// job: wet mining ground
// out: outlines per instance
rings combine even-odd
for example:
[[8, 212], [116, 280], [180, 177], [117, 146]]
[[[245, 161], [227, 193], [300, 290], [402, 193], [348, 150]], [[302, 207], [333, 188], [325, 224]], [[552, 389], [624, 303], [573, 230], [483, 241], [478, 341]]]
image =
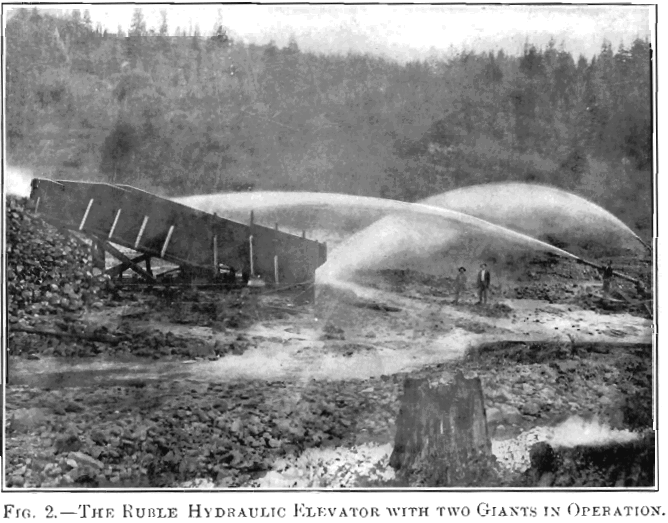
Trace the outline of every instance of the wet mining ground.
[[[491, 486], [629, 487], [653, 484], [652, 380], [653, 372], [652, 323], [645, 309], [601, 295], [599, 281], [578, 266], [531, 279], [546, 266], [537, 262], [524, 283], [495, 287], [489, 305], [477, 306], [472, 291], [457, 305], [453, 305], [448, 282], [406, 273], [386, 275], [373, 289], [373, 302], [329, 303], [323, 308], [297, 302], [295, 293], [243, 288], [216, 290], [120, 287], [109, 290], [94, 304], [75, 313], [41, 316], [22, 332], [20, 322], [10, 325], [6, 418], [6, 486], [20, 488], [197, 487], [201, 488], [372, 487], [401, 487], [388, 465], [405, 377], [435, 378], [459, 370], [482, 379], [489, 431], [500, 472]], [[550, 475], [530, 476], [529, 448], [538, 441], [550, 441], [561, 450], [559, 465]], [[592, 458], [593, 450], [607, 447], [616, 459]]]

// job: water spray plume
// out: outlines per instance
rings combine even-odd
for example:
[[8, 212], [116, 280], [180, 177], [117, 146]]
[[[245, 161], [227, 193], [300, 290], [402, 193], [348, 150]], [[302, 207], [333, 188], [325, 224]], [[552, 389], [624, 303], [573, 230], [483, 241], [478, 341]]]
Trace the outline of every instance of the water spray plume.
[[584, 198], [557, 188], [541, 185], [518, 183], [492, 183], [466, 187], [450, 191], [427, 198], [422, 203], [441, 207], [466, 213], [541, 239], [553, 238], [570, 247], [576, 247], [589, 244], [594, 240], [601, 245], [616, 245], [631, 249], [639, 247], [638, 242], [644, 244], [637, 234], [615, 216], [600, 206]]
[[6, 194], [22, 197], [29, 197], [31, 190], [31, 180], [33, 179], [33, 175], [31, 171], [17, 167], [10, 166], [6, 166], [4, 173], [4, 186]]
[[[585, 249], [592, 245], [635, 248], [641, 240], [629, 227], [603, 208], [585, 199], [562, 190], [546, 186], [517, 183], [497, 183], [462, 188], [433, 196], [418, 203], [460, 212], [560, 246], [569, 251], [579, 247]], [[358, 231], [389, 214], [404, 202], [343, 194], [302, 192], [251, 192], [192, 196], [177, 199], [179, 202], [238, 221], [246, 221], [249, 210], [254, 209], [257, 217], [271, 223], [277, 222], [297, 230], [308, 224], [310, 231], [335, 233], [335, 242]], [[383, 225], [382, 221], [374, 226], [376, 230]]]
[[297, 192], [279, 192], [266, 191], [262, 192], [230, 193], [192, 196], [174, 199], [178, 202], [206, 212], [216, 213], [222, 217], [241, 222], [247, 222], [249, 211], [253, 210], [259, 223], [278, 223], [287, 230], [292, 229], [299, 232], [306, 227], [311, 234], [316, 233], [323, 240], [338, 242], [343, 238], [368, 226], [389, 213], [386, 208], [365, 205], [364, 197], [349, 195], [329, 193]]
[[[459, 265], [469, 265], [488, 256], [495, 258], [502, 252], [509, 258], [517, 245], [550, 252], [591, 264], [574, 255], [570, 250], [594, 246], [604, 249], [626, 248], [639, 249], [638, 235], [606, 210], [578, 196], [550, 187], [516, 183], [505, 183], [469, 187], [437, 195], [422, 201], [421, 204], [434, 205], [481, 219], [486, 223], [494, 223], [498, 228], [482, 227], [477, 230], [468, 230], [460, 225], [445, 227], [436, 221], [394, 216], [387, 216], [347, 240], [334, 252], [329, 261], [319, 272], [321, 280], [350, 279], [354, 273], [370, 270], [410, 268], [422, 272], [440, 275]], [[549, 242], [558, 242], [563, 249], [557, 249]], [[511, 264], [506, 264], [505, 271], [512, 271]]]
[[[459, 261], [463, 263], [472, 256], [480, 260], [486, 253], [521, 246], [523, 250], [549, 252], [567, 258], [578, 260], [577, 256], [544, 240], [548, 239], [576, 245], [607, 235], [637, 239], [636, 235], [624, 224], [602, 208], [582, 198], [554, 188], [524, 184], [511, 183], [476, 186], [437, 195], [419, 203], [410, 203], [386, 199], [330, 193], [298, 192], [266, 192], [202, 195], [182, 198], [176, 200], [199, 209], [242, 221], [246, 220], [250, 210], [270, 221], [287, 221], [296, 226], [312, 225], [315, 219], [319, 228], [335, 230], [346, 220], [346, 236], [357, 231], [331, 252], [328, 262], [316, 271], [318, 283], [342, 287], [344, 282], [360, 271], [414, 267], [438, 253], [442, 253], [441, 270]], [[606, 237], [607, 246], [620, 243]], [[362, 227], [374, 220], [379, 220], [366, 228]], [[354, 291], [359, 295], [359, 285]]]
[[359, 216], [380, 216], [391, 214], [440, 218], [445, 223], [459, 224], [479, 231], [503, 234], [510, 238], [569, 257], [574, 257], [570, 253], [541, 241], [464, 213], [421, 203], [410, 203], [388, 199], [331, 193], [302, 192], [298, 193], [274, 192], [247, 193], [244, 198], [232, 197], [227, 194], [193, 196], [175, 199], [179, 202], [207, 212], [215, 212], [222, 216], [227, 212], [242, 211], [246, 213], [251, 210], [258, 212], [286, 209], [306, 211], [313, 210], [333, 210], [341, 214], [353, 211]]
[[578, 416], [573, 416], [552, 429], [548, 442], [556, 447], [571, 447], [583, 445], [594, 446], [604, 445], [612, 443], [625, 443], [636, 440], [640, 437], [638, 433], [635, 433], [628, 430], [616, 430], [607, 425], [603, 424], [596, 418], [590, 420], [586, 420]]

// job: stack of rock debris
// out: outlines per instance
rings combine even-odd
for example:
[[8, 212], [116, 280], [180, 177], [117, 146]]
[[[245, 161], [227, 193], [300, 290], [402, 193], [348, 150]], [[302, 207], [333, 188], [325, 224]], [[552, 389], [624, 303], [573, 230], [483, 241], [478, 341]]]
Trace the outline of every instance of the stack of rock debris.
[[18, 322], [30, 323], [42, 316], [77, 311], [96, 301], [98, 292], [104, 281], [103, 277], [94, 277], [92, 271], [90, 246], [83, 240], [69, 233], [57, 229], [47, 224], [30, 210], [30, 201], [8, 195], [6, 203], [6, 217], [7, 229], [6, 244], [7, 266], [6, 278], [8, 300], [7, 309], [10, 326]]

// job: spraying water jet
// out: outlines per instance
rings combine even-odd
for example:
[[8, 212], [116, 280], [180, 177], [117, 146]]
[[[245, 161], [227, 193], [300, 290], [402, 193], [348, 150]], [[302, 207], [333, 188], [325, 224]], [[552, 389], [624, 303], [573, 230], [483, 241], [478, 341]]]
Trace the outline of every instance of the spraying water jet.
[[[580, 197], [552, 187], [515, 183], [502, 183], [468, 187], [451, 191], [423, 200], [420, 205], [436, 206], [477, 218], [487, 224], [495, 224], [495, 229], [485, 226], [475, 230], [463, 228], [461, 222], [446, 228], [440, 222], [404, 215], [389, 215], [349, 238], [334, 252], [329, 261], [318, 273], [320, 280], [329, 284], [368, 271], [387, 269], [414, 269], [431, 274], [442, 274], [445, 268], [473, 263], [478, 260], [498, 257], [498, 253], [527, 248], [549, 252], [600, 270], [601, 266], [584, 258], [587, 248], [636, 250], [643, 240], [622, 222], [599, 206]], [[617, 277], [639, 284], [638, 280], [616, 271]], [[580, 255], [574, 254], [570, 249], [580, 250]]]
[[554, 240], [562, 247], [571, 250], [593, 245], [598, 247], [611, 245], [617, 248], [626, 248], [632, 250], [640, 244], [646, 245], [638, 235], [614, 215], [598, 205], [582, 197], [554, 187], [543, 185], [520, 183], [492, 183], [465, 187], [439, 194], [425, 199], [421, 203], [457, 210], [547, 241]]

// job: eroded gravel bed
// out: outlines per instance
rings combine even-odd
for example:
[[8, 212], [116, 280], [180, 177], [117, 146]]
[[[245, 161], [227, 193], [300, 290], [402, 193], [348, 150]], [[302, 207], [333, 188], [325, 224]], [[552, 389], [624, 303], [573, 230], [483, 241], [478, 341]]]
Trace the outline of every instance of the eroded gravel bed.
[[[7, 465], [8, 486], [23, 487], [173, 486], [198, 480], [217, 487], [249, 486], [271, 471], [276, 483], [276, 468], [286, 470], [308, 449], [355, 449], [365, 445], [392, 444], [405, 373], [366, 380], [346, 381], [207, 383], [183, 380], [166, 383], [138, 381], [131, 386], [104, 386], [45, 390], [37, 388], [7, 387], [8, 424]], [[474, 352], [468, 360], [452, 365], [441, 365], [410, 374], [434, 378], [460, 367], [468, 376], [478, 375], [482, 380], [490, 432], [494, 441], [509, 441], [539, 426], [555, 426], [576, 415], [616, 430], [641, 430], [651, 427], [651, 347], [609, 347], [597, 346], [576, 348], [576, 353], [564, 345], [489, 347]], [[509, 466], [506, 482], [516, 481], [521, 468]], [[392, 484], [390, 479], [378, 474], [376, 485]], [[561, 478], [562, 483], [574, 483], [574, 479]]]

